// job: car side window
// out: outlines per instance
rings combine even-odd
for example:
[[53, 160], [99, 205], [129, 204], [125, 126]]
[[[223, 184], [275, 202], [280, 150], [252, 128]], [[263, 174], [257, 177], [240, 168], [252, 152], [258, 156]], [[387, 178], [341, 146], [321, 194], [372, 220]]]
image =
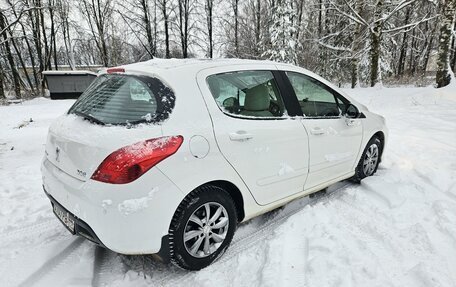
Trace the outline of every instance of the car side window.
[[350, 103], [347, 99], [339, 95], [335, 95], [337, 102], [342, 113], [343, 115], [346, 112], [347, 108]]
[[303, 114], [308, 117], [338, 117], [341, 113], [339, 106], [333, 93], [315, 79], [299, 73], [291, 72], [286, 72], [291, 84], [298, 99]]
[[271, 71], [239, 71], [212, 75], [207, 78], [207, 82], [211, 92], [217, 104], [225, 113], [251, 119], [258, 118], [275, 118], [285, 116], [285, 107], [275, 79]]

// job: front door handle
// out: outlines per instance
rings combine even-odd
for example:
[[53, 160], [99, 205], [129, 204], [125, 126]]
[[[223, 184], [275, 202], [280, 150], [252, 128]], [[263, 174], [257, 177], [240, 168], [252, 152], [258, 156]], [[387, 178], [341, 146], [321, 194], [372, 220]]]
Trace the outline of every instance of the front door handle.
[[244, 131], [238, 131], [229, 134], [230, 140], [235, 141], [245, 141], [249, 140], [253, 138], [253, 135]]
[[324, 135], [326, 133], [325, 130], [318, 127], [314, 128], [313, 128], [310, 130], [311, 134], [316, 135]]

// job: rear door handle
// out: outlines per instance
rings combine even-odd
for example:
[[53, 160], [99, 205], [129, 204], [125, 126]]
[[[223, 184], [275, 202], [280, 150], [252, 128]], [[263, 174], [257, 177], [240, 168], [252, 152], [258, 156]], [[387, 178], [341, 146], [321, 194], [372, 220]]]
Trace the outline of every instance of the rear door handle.
[[230, 140], [235, 141], [245, 141], [249, 140], [253, 138], [253, 135], [248, 133], [245, 131], [238, 131], [229, 134]]
[[313, 128], [310, 130], [311, 134], [316, 135], [323, 135], [325, 134], [325, 130], [322, 129], [318, 127], [314, 128]]

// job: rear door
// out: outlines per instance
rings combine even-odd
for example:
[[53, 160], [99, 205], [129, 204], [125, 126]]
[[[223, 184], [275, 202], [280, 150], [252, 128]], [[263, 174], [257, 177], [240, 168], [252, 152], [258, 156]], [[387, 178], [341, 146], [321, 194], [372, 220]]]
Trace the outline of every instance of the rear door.
[[262, 206], [303, 191], [303, 187], [308, 173], [308, 137], [300, 121], [290, 117], [286, 105], [287, 100], [279, 88], [282, 84], [281, 79], [274, 66], [267, 67], [263, 65], [261, 70], [252, 70], [252, 67], [238, 67], [231, 71], [226, 68], [220, 68], [204, 70], [198, 75], [198, 81], [202, 91], [206, 96], [206, 101], [212, 117], [215, 136], [221, 153], [237, 172], [246, 184], [257, 202]]
[[362, 139], [362, 135], [363, 131], [360, 119], [349, 121], [342, 115], [345, 107], [350, 102], [344, 98], [325, 84], [310, 76], [299, 72], [285, 72], [297, 98], [303, 115], [301, 122], [309, 134], [310, 160], [309, 175], [305, 187], [307, 189], [337, 178], [345, 176], [353, 171]]

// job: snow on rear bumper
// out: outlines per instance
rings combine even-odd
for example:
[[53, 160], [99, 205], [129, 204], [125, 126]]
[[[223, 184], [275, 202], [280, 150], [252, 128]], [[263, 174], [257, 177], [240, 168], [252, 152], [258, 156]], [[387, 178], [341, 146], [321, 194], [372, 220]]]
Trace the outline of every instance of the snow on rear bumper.
[[84, 182], [70, 176], [45, 159], [42, 164], [43, 186], [47, 194], [51, 197], [62, 207], [88, 226], [100, 243], [109, 249], [122, 254], [154, 254], [160, 251], [163, 238], [167, 236], [170, 223], [174, 212], [185, 195], [157, 168], [153, 168], [140, 178], [130, 184], [116, 185], [103, 183], [90, 180]]

